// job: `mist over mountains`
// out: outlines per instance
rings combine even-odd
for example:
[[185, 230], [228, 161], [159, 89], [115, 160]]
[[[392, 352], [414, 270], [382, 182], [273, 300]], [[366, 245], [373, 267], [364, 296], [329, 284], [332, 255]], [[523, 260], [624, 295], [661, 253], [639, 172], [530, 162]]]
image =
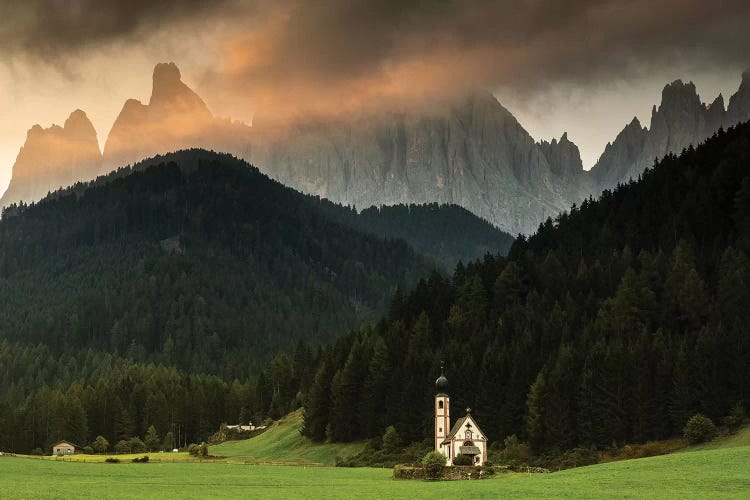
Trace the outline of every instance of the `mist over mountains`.
[[401, 111], [365, 112], [324, 120], [299, 122], [280, 128], [275, 120], [257, 114], [252, 126], [214, 116], [200, 96], [182, 82], [180, 71], [174, 63], [160, 63], [154, 69], [152, 95], [147, 105], [133, 99], [126, 101], [100, 152], [96, 132], [83, 111], [75, 111], [64, 127], [32, 128], [13, 168], [13, 178], [0, 204], [35, 201], [56, 189], [162, 153], [196, 146], [231, 153], [257, 165], [263, 172], [293, 188], [361, 209], [376, 205], [439, 203], [459, 205], [512, 234], [533, 232], [541, 221], [638, 175], [656, 159], [702, 141], [719, 129], [750, 118], [750, 72], [745, 72], [739, 87], [726, 108], [721, 94], [709, 104], [702, 103], [693, 84], [678, 80], [665, 86], [659, 106], [654, 106], [648, 129], [634, 118], [606, 148], [590, 172], [584, 169], [577, 146], [564, 133], [559, 140], [536, 142], [512, 114], [489, 93], [481, 90], [432, 108], [422, 103]]

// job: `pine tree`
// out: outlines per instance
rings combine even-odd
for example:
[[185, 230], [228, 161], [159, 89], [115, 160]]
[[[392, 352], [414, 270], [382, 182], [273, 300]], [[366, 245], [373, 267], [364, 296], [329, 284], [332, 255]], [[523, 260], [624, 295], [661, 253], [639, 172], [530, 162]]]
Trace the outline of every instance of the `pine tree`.
[[146, 434], [144, 437], [144, 443], [148, 451], [154, 452], [159, 450], [162, 444], [155, 427], [152, 424], [148, 429]]

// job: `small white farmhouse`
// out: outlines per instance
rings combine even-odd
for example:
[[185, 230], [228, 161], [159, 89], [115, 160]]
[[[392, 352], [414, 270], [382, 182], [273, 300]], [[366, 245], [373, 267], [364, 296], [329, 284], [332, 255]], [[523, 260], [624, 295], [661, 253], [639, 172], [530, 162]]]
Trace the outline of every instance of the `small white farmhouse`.
[[61, 441], [53, 445], [52, 450], [52, 456], [73, 455], [75, 452], [75, 445], [69, 442], [65, 441]]
[[435, 431], [434, 436], [435, 450], [445, 455], [447, 465], [452, 465], [454, 458], [459, 454], [472, 457], [474, 465], [484, 465], [487, 461], [487, 438], [481, 430], [471, 415], [471, 410], [467, 408], [465, 416], [458, 419], [451, 429], [450, 422], [450, 399], [447, 393], [448, 381], [444, 374], [444, 364], [441, 363], [441, 374], [434, 384], [438, 392], [435, 397]]

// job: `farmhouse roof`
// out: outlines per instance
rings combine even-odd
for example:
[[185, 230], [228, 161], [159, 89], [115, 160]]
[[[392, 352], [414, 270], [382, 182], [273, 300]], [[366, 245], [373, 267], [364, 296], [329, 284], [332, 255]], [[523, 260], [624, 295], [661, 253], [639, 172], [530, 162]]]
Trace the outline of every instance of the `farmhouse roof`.
[[72, 446], [75, 448], [78, 448], [78, 446], [68, 441], [64, 440], [61, 441], [57, 443], [52, 446], [53, 448], [65, 444]]

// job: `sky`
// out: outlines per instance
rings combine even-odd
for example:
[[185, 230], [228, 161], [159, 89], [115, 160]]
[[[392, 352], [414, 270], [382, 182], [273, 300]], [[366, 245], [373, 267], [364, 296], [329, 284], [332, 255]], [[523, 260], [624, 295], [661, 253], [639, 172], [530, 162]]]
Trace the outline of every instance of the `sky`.
[[306, 117], [338, 116], [368, 110], [440, 103], [476, 88], [490, 88], [536, 140], [558, 138], [564, 131], [580, 148], [585, 168], [590, 168], [606, 146], [635, 115], [648, 126], [652, 104], [658, 104], [664, 84], [679, 78], [693, 81], [703, 101], [711, 101], [720, 92], [727, 98], [737, 89], [742, 71], [750, 66], [750, 3], [745, 0], [560, 0], [315, 0], [213, 0], [111, 0], [11, 0], [0, 3], [0, 152], [0, 190], [8, 184], [12, 165], [31, 125], [62, 124], [72, 110], [82, 108], [96, 126], [101, 146], [126, 98], [149, 99], [152, 69], [157, 62], [174, 61], [180, 68], [184, 81], [201, 95], [215, 114], [249, 122], [257, 112], [284, 121]]

